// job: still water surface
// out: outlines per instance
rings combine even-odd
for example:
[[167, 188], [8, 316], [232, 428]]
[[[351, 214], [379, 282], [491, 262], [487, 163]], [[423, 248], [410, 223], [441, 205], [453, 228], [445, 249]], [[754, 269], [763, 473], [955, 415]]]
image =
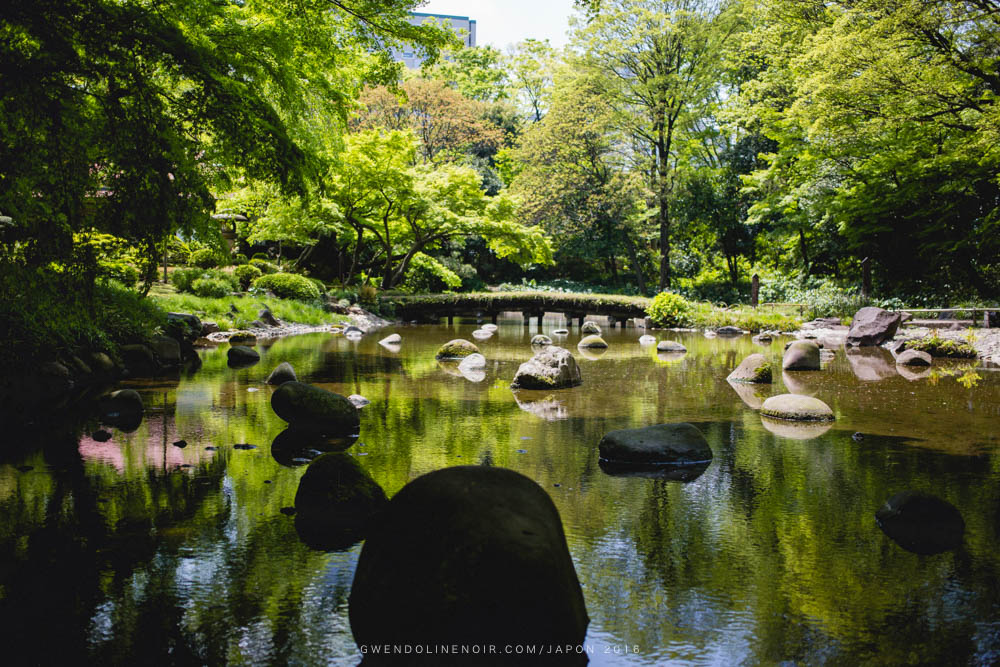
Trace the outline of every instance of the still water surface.
[[[260, 347], [262, 362], [248, 369], [227, 369], [224, 348], [202, 351], [203, 368], [177, 378], [131, 384], [142, 394], [147, 412], [140, 428], [100, 443], [91, 437], [98, 425], [85, 423], [77, 434], [39, 440], [0, 460], [0, 618], [6, 664], [356, 664], [359, 659], [347, 618], [347, 601], [360, 544], [336, 553], [311, 549], [298, 538], [293, 519], [280, 511], [292, 505], [304, 464], [271, 452], [271, 444], [286, 426], [270, 409], [266, 375], [281, 361], [291, 361], [301, 380], [372, 401], [361, 413], [361, 439], [349, 450], [390, 496], [418, 475], [452, 465], [476, 464], [509, 467], [535, 480], [550, 494], [561, 515], [591, 619], [587, 642], [591, 664], [1000, 664], [1000, 373], [972, 365], [942, 365], [919, 377], [903, 377], [884, 350], [837, 351], [822, 371], [779, 375], [773, 387], [735, 390], [724, 378], [748, 353], [762, 352], [779, 362], [784, 340], [763, 347], [749, 341], [660, 332], [687, 345], [687, 355], [663, 357], [637, 343], [637, 330], [605, 332], [611, 347], [603, 354], [577, 351], [578, 332], [554, 340], [572, 350], [582, 367], [583, 386], [556, 392], [512, 392], [508, 386], [519, 363], [530, 357], [530, 330], [509, 322], [479, 346], [489, 361], [484, 378], [468, 378], [433, 359], [440, 343], [469, 335], [476, 325], [400, 327], [353, 341], [323, 333], [288, 338]], [[597, 444], [607, 430], [683, 420], [697, 425], [713, 448], [714, 460], [704, 473], [689, 482], [610, 476], [598, 467]], [[962, 548], [931, 557], [909, 553], [880, 531], [873, 514], [889, 496], [906, 488], [931, 492], [958, 506], [967, 524]], [[765, 396], [790, 391], [818, 396], [838, 415], [833, 426], [801, 430], [764, 425], [754, 409]], [[396, 353], [375, 342], [394, 330], [404, 337]], [[563, 322], [546, 319], [541, 330], [549, 334]]]

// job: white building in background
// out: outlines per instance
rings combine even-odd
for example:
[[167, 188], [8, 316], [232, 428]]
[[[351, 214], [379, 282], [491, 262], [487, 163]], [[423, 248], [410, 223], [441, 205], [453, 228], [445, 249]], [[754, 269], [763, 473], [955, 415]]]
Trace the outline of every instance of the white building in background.
[[[450, 22], [451, 28], [462, 37], [465, 46], [472, 47], [476, 46], [476, 20], [463, 16], [410, 12], [409, 22], [414, 25], [421, 25], [432, 18], [442, 25], [446, 20]], [[423, 56], [417, 53], [413, 47], [408, 44], [399, 49], [393, 49], [393, 59], [398, 62], [402, 62], [407, 68], [416, 69], [420, 67], [424, 60]]]

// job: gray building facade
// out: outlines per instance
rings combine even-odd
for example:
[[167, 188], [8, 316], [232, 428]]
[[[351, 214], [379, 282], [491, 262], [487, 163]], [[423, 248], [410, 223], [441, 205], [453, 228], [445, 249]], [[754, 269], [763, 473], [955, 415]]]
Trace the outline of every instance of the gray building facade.
[[[476, 20], [463, 16], [410, 12], [409, 22], [414, 25], [421, 25], [432, 18], [442, 25], [446, 20], [450, 22], [451, 28], [462, 37], [465, 46], [472, 47], [476, 46]], [[420, 68], [424, 60], [423, 56], [417, 53], [413, 47], [408, 44], [399, 49], [393, 49], [392, 55], [394, 60], [404, 63], [407, 68], [414, 69]]]

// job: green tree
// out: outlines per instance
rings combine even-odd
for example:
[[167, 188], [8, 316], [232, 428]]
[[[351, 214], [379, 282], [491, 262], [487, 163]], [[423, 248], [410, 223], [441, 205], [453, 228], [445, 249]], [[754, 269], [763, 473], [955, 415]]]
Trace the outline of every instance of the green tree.
[[885, 284], [901, 288], [973, 285], [981, 295], [993, 295], [1000, 286], [1000, 247], [997, 218], [1000, 115], [996, 103], [1000, 85], [995, 68], [1000, 47], [1000, 4], [990, 0], [970, 2], [902, 0], [888, 4], [871, 0], [824, 3], [769, 0], [756, 3], [749, 15], [753, 27], [745, 39], [768, 63], [740, 95], [744, 123], [759, 125], [777, 144], [766, 169], [755, 174], [748, 184], [759, 201], [751, 211], [751, 219], [776, 221], [798, 231], [804, 264], [813, 271], [817, 260], [806, 253], [807, 235], [822, 239], [834, 234], [852, 262], [871, 255]]
[[401, 282], [415, 256], [437, 247], [451, 239], [475, 235], [482, 236], [497, 256], [521, 263], [550, 263], [552, 250], [548, 240], [539, 228], [525, 226], [516, 221], [516, 206], [505, 193], [489, 199], [480, 188], [480, 176], [471, 168], [454, 165], [414, 164], [420, 141], [412, 132], [375, 130], [348, 135], [345, 148], [331, 177], [331, 200], [338, 219], [356, 232], [355, 262], [362, 244], [370, 238], [376, 248], [383, 288], [391, 288]]
[[631, 136], [637, 168], [647, 175], [653, 196], [660, 256], [659, 289], [669, 288], [671, 278], [670, 255], [672, 225], [671, 204], [677, 182], [677, 166], [684, 146], [679, 137], [695, 118], [700, 118], [715, 86], [719, 48], [726, 36], [718, 4], [704, 0], [672, 0], [668, 2], [654, 2], [650, 0], [605, 0], [593, 4], [587, 22], [578, 26], [574, 36], [576, 44], [584, 50], [589, 65], [609, 81], [607, 102], [618, 111], [621, 124]]
[[[560, 266], [587, 266], [598, 260], [615, 283], [619, 282], [619, 266], [626, 266], [632, 271], [641, 294], [647, 293], [642, 250], [641, 223], [645, 209], [645, 193], [641, 176], [631, 172], [619, 149], [623, 139], [617, 129], [615, 112], [604, 103], [606, 81], [597, 74], [577, 74], [571, 63], [558, 75], [549, 113], [526, 131], [514, 156], [521, 166], [510, 188], [523, 200], [522, 213], [529, 222], [542, 225], [556, 240]], [[622, 253], [627, 256], [626, 263], [619, 260]]]
[[541, 120], [547, 110], [553, 86], [553, 75], [558, 62], [557, 53], [547, 40], [527, 39], [512, 46], [506, 56], [506, 67], [509, 72], [510, 85], [522, 107], [528, 109], [528, 114], [535, 123]]

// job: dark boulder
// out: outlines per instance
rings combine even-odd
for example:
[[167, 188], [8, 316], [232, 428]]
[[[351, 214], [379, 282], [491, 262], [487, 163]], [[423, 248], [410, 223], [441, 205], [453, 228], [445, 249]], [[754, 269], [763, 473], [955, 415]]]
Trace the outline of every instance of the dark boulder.
[[271, 396], [271, 407], [277, 415], [296, 429], [337, 436], [353, 435], [358, 433], [360, 421], [357, 409], [346, 397], [317, 387], [295, 381], [282, 383]]
[[875, 515], [877, 524], [889, 537], [903, 548], [914, 553], [928, 555], [940, 553], [959, 547], [963, 540], [965, 524], [960, 512], [950, 503], [927, 493], [911, 491], [905, 491], [890, 497]]
[[[534, 646], [546, 651], [545, 664], [584, 664], [587, 655], [566, 648], [582, 646], [589, 621], [581, 590], [567, 546], [558, 511], [549, 496], [535, 482], [514, 471], [492, 467], [470, 466], [446, 468], [417, 478], [396, 494], [369, 530], [358, 562], [349, 602], [351, 628], [357, 645], [459, 645]], [[497, 655], [463, 656], [461, 664], [502, 664]], [[410, 656], [406, 663], [440, 664], [439, 656]]]
[[266, 383], [272, 385], [280, 385], [286, 382], [293, 381], [297, 381], [297, 377], [293, 368], [289, 362], [281, 362], [269, 375], [266, 380]]
[[163, 335], [155, 335], [150, 338], [149, 346], [161, 368], [174, 368], [180, 365], [182, 360], [181, 347], [178, 341], [174, 338]]
[[101, 398], [98, 404], [100, 418], [103, 423], [116, 427], [123, 431], [130, 432], [135, 430], [142, 422], [144, 406], [141, 397], [136, 391], [129, 389], [122, 389], [111, 393]]
[[123, 345], [120, 349], [120, 354], [123, 362], [130, 376], [135, 377], [150, 377], [156, 375], [159, 370], [159, 366], [152, 350], [144, 344], [129, 344]]
[[899, 326], [901, 318], [900, 313], [893, 313], [877, 307], [866, 307], [859, 310], [854, 316], [847, 337], [847, 344], [857, 346], [870, 346], [879, 345], [893, 338]]
[[278, 327], [282, 326], [282, 322], [272, 314], [273, 313], [266, 307], [259, 312], [258, 319], [268, 326], [273, 327]]
[[701, 463], [712, 460], [713, 453], [701, 432], [689, 423], [672, 423], [655, 425], [639, 428], [610, 431], [604, 435], [599, 444], [600, 459], [621, 465], [653, 466], [666, 465], [683, 465]]
[[364, 537], [365, 529], [374, 514], [389, 503], [384, 491], [358, 463], [354, 457], [342, 452], [322, 454], [311, 463], [300, 480], [294, 503], [296, 531], [304, 543], [313, 548], [325, 550], [338, 550], [348, 548]]
[[582, 379], [579, 367], [575, 359], [569, 351], [558, 346], [550, 345], [540, 350], [528, 361], [521, 364], [517, 371], [511, 384], [512, 389], [556, 389], [572, 387], [581, 384]]
[[782, 361], [782, 370], [797, 371], [812, 371], [821, 369], [820, 356], [820, 348], [816, 343], [811, 341], [802, 340], [792, 342], [785, 350]]
[[733, 382], [755, 383], [768, 384], [772, 382], [772, 370], [770, 364], [765, 356], [756, 352], [746, 357], [741, 363], [727, 378], [728, 381]]
[[715, 331], [717, 335], [724, 336], [742, 336], [745, 332], [744, 330], [738, 327], [732, 326], [724, 326], [719, 328]]
[[252, 348], [240, 345], [232, 345], [227, 352], [228, 366], [235, 368], [239, 368], [257, 364], [260, 360], [260, 355]]
[[203, 323], [196, 315], [184, 313], [167, 313], [168, 323], [178, 322], [183, 324], [183, 329], [172, 328], [171, 330], [183, 335], [182, 340], [192, 341], [200, 335], [203, 335]]

